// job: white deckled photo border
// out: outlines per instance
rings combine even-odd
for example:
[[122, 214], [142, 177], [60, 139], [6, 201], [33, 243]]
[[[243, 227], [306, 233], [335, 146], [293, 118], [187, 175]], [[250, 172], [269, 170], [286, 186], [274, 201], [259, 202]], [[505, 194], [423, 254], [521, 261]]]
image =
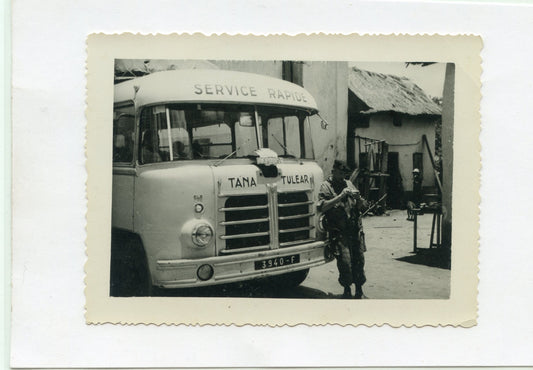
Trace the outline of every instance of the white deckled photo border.
[[[110, 323], [133, 324], [187, 324], [191, 325], [220, 324], [281, 326], [338, 324], [343, 325], [437, 326], [442, 325], [470, 327], [476, 324], [477, 317], [479, 185], [480, 155], [479, 137], [480, 127], [480, 113], [481, 38], [476, 36], [411, 36], [405, 35], [371, 36], [347, 35], [250, 36], [159, 35], [142, 35], [124, 34], [116, 35], [95, 34], [88, 36], [87, 87], [87, 191], [88, 195], [86, 285], [86, 322], [93, 324]], [[113, 99], [113, 75], [115, 58], [147, 58], [160, 59], [297, 60], [390, 62], [395, 61], [431, 61], [455, 64], [454, 163], [460, 158], [462, 164], [453, 168], [453, 195], [451, 293], [449, 299], [437, 300], [372, 300], [356, 301], [336, 300], [266, 299], [141, 297], [119, 298], [109, 296], [109, 280], [110, 234], [101, 230], [111, 230], [111, 130], [112, 112], [110, 103]]]

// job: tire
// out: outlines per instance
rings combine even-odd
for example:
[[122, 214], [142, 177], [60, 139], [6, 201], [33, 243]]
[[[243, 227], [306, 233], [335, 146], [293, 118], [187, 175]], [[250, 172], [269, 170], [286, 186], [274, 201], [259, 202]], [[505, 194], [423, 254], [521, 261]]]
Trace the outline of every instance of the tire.
[[292, 287], [296, 287], [303, 283], [307, 277], [309, 273], [310, 269], [304, 269], [287, 274], [286, 273], [284, 277], [282, 274], [282, 277], [288, 286]]
[[112, 237], [111, 255], [110, 278], [110, 295], [116, 297], [150, 296], [152, 292], [151, 278], [145, 253], [140, 240], [134, 237]]
[[303, 269], [305, 270], [300, 270], [276, 276], [269, 278], [271, 285], [275, 285], [278, 289], [290, 289], [298, 287], [307, 277], [310, 269]]

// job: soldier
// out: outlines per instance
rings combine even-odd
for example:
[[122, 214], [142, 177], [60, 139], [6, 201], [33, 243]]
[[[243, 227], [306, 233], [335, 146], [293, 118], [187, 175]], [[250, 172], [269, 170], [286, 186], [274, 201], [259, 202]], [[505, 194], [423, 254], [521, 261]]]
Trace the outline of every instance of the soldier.
[[361, 299], [368, 298], [364, 295], [362, 287], [366, 280], [364, 269], [364, 254], [366, 248], [361, 218], [362, 211], [367, 208], [367, 204], [351, 181], [344, 179], [349, 169], [343, 161], [335, 160], [332, 171], [332, 175], [321, 185], [317, 207], [320, 212], [324, 212], [329, 236], [330, 245], [336, 256], [339, 273], [339, 282], [344, 288], [343, 298], [351, 298], [351, 285], [355, 283], [355, 299]]

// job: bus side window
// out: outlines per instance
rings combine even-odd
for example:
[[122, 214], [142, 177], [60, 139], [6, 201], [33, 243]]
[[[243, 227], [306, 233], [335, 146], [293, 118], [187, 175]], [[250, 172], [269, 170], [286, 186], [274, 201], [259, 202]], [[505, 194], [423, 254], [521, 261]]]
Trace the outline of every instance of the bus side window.
[[119, 117], [114, 121], [113, 134], [113, 163], [131, 163], [133, 159], [134, 135], [135, 120], [133, 115], [123, 113], [117, 116]]
[[140, 122], [139, 153], [139, 160], [141, 164], [145, 164], [157, 162], [161, 162], [163, 159], [161, 154], [169, 156], [168, 140], [165, 148], [161, 148], [161, 138], [159, 134], [162, 127], [166, 127], [166, 121], [165, 112], [158, 107], [155, 109], [152, 107], [143, 109], [141, 116]]

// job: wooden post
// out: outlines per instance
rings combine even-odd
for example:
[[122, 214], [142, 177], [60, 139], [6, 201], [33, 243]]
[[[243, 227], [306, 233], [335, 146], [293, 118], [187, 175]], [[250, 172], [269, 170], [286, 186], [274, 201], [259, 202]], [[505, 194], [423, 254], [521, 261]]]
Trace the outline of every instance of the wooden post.
[[[388, 173], [388, 144], [384, 141], [382, 143], [381, 164], [380, 173], [381, 171], [380, 183], [379, 198], [380, 198], [387, 193], [387, 176], [382, 176]], [[381, 205], [385, 211], [386, 205], [386, 198], [383, 198]]]
[[[442, 214], [440, 211], [436, 211], [433, 215], [431, 233], [429, 247], [430, 249], [434, 247], [440, 248], [442, 244], [441, 233], [441, 226]], [[437, 241], [433, 242], [435, 235], [436, 232], [436, 240]]]
[[430, 239], [429, 248], [431, 249], [433, 246], [434, 233], [435, 229], [436, 214], [434, 214], [432, 219], [432, 223]]
[[414, 233], [413, 248], [413, 253], [417, 253], [417, 219], [418, 213], [416, 210], [412, 210], [414, 211], [414, 230], [413, 235]]
[[453, 130], [454, 124], [455, 76], [455, 63], [447, 63], [446, 67], [442, 107], [442, 131], [441, 135], [442, 145], [442, 183], [443, 187], [442, 200], [442, 246], [447, 249], [451, 250], [452, 218], [452, 199], [453, 177], [453, 153], [454, 132]]
[[442, 186], [438, 173], [436, 169], [436, 166], [427, 138], [425, 134], [421, 136], [425, 144], [428, 151], [429, 156], [432, 164], [433, 170], [435, 177], [439, 190], [440, 194], [442, 194]]
[[436, 247], [439, 248], [441, 247], [441, 220], [442, 216], [440, 212], [439, 212], [437, 216], [437, 243]]

